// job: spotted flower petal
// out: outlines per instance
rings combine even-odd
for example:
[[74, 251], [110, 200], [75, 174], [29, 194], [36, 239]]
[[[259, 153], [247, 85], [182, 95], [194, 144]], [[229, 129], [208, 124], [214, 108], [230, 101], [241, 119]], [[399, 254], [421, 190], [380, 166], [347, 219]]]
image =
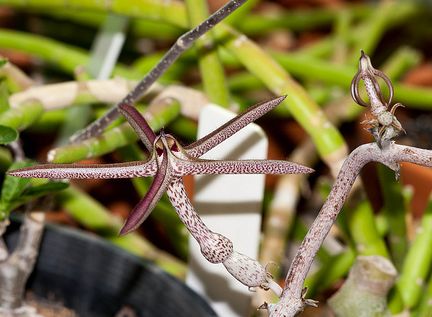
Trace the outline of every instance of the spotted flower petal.
[[240, 130], [250, 123], [262, 116], [274, 108], [284, 100], [287, 96], [282, 96], [258, 104], [249, 108], [248, 110], [240, 114], [223, 125], [197, 141], [184, 148], [188, 155], [196, 158], [201, 156]]
[[156, 162], [152, 159], [147, 161], [140, 161], [111, 164], [50, 164], [38, 165], [14, 170], [7, 172], [10, 175], [19, 177], [30, 178], [75, 179], [105, 179], [126, 178], [152, 176], [156, 174], [157, 168]]
[[158, 170], [149, 189], [146, 194], [141, 200], [135, 207], [129, 215], [125, 223], [120, 231], [120, 235], [124, 235], [134, 230], [140, 226], [147, 218], [153, 210], [159, 200], [166, 191], [172, 177], [170, 171], [169, 173], [170, 168], [168, 162], [167, 155], [162, 156], [162, 160], [158, 167]]
[[300, 174], [313, 172], [313, 169], [292, 162], [276, 160], [235, 160], [231, 161], [211, 160], [201, 160], [189, 161], [176, 159], [173, 168], [177, 176], [204, 174]]
[[138, 135], [148, 151], [151, 151], [153, 148], [153, 144], [156, 138], [155, 134], [143, 116], [139, 112], [135, 107], [125, 104], [121, 104], [119, 107], [119, 111], [122, 113]]

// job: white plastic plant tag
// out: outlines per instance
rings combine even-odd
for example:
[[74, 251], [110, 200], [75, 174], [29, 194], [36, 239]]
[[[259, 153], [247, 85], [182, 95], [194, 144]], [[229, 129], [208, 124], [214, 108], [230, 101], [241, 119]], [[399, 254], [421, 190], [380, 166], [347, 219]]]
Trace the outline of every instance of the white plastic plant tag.
[[107, 17], [105, 22], [99, 31], [92, 46], [90, 60], [87, 69], [92, 76], [98, 79], [108, 79], [111, 75], [126, 38], [126, 32], [128, 21], [127, 17], [110, 14]]
[[[265, 175], [206, 175], [195, 177], [195, 186], [194, 205], [203, 220], [212, 231], [222, 234], [231, 239], [234, 245], [234, 250], [257, 259], [259, 242], [261, 221], [261, 207], [263, 196]], [[222, 264], [212, 264], [206, 261], [200, 252], [198, 244], [194, 240], [190, 239], [189, 269], [186, 281], [188, 285], [208, 300], [218, 315], [231, 317], [248, 315], [250, 309], [251, 293], [248, 288], [236, 280], [227, 272]], [[268, 142], [260, 127], [252, 123], [238, 132], [210, 151], [201, 158], [209, 159], [266, 159]], [[202, 111], [199, 118], [198, 137], [201, 138], [235, 116], [235, 114], [215, 105], [208, 105]]]

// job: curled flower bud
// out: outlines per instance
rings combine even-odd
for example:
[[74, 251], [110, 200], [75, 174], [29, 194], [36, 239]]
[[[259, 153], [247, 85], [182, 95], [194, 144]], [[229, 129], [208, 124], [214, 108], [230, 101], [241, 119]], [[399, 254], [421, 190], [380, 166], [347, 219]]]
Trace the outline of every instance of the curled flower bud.
[[277, 296], [281, 295], [282, 291], [281, 287], [277, 283], [273, 281], [271, 274], [267, 271], [267, 267], [263, 267], [259, 262], [247, 256], [240, 253], [234, 251], [223, 263], [228, 272], [243, 284], [247, 286], [252, 289], [259, 287], [265, 290], [271, 289]]
[[206, 260], [210, 262], [215, 264], [223, 262], [233, 253], [233, 244], [231, 240], [220, 234], [213, 232], [209, 231], [206, 235], [204, 239], [197, 239], [200, 246], [202, 255], [206, 258]]

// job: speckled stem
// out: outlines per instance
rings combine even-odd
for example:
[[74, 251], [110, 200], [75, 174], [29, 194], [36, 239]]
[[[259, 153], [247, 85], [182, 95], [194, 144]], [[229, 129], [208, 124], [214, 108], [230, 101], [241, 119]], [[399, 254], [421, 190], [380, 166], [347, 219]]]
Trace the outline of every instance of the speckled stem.
[[220, 263], [226, 260], [233, 253], [233, 246], [231, 241], [227, 238], [219, 234], [212, 232], [204, 223], [195, 210], [186, 193], [182, 179], [179, 177], [175, 177], [168, 187], [167, 193], [170, 200], [176, 210], [177, 214], [188, 230], [200, 246], [202, 255], [211, 263]]
[[[180, 55], [192, 45], [195, 41], [225, 18], [232, 12], [243, 4], [247, 0], [231, 0], [223, 7], [214, 13], [207, 19], [190, 31], [181, 36], [158, 63], [119, 104], [133, 104], [141, 98], [142, 96], [150, 87], [166, 70], [169, 66], [175, 62]], [[118, 104], [112, 108], [102, 117], [73, 137], [73, 141], [79, 141], [99, 134], [119, 115], [118, 108]]]
[[183, 182], [180, 177], [175, 177], [172, 181], [168, 188], [168, 196], [176, 210], [179, 217], [194, 238], [200, 246], [202, 255], [210, 262], [215, 264], [222, 263], [230, 274], [243, 284], [251, 288], [259, 287], [266, 290], [270, 289], [280, 297], [281, 292], [281, 288], [273, 281], [271, 276], [266, 269], [257, 261], [247, 256], [233, 250], [233, 245], [231, 240], [220, 234], [213, 232], [207, 227], [199, 216], [190, 202], [185, 191]]
[[303, 284], [315, 256], [332, 226], [356, 178], [365, 164], [374, 161], [379, 162], [386, 165], [395, 171], [399, 171], [399, 162], [407, 161], [424, 166], [432, 167], [432, 151], [392, 143], [384, 149], [380, 149], [376, 143], [371, 143], [360, 146], [351, 153], [344, 163], [340, 172], [327, 199], [303, 241], [292, 263], [286, 278], [284, 290], [280, 300], [277, 304], [269, 305], [270, 316], [275, 317], [286, 317], [293, 316], [304, 308], [306, 304], [302, 296]]

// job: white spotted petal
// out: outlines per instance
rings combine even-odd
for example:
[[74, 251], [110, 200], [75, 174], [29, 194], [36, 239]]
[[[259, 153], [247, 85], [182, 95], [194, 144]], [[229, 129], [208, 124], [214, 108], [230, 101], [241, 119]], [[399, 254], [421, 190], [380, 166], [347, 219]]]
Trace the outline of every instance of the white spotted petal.
[[46, 164], [27, 167], [6, 172], [10, 175], [18, 177], [31, 178], [73, 179], [105, 179], [128, 178], [139, 177], [154, 176], [157, 170], [157, 165], [154, 159], [150, 159], [152, 160], [110, 164]]

